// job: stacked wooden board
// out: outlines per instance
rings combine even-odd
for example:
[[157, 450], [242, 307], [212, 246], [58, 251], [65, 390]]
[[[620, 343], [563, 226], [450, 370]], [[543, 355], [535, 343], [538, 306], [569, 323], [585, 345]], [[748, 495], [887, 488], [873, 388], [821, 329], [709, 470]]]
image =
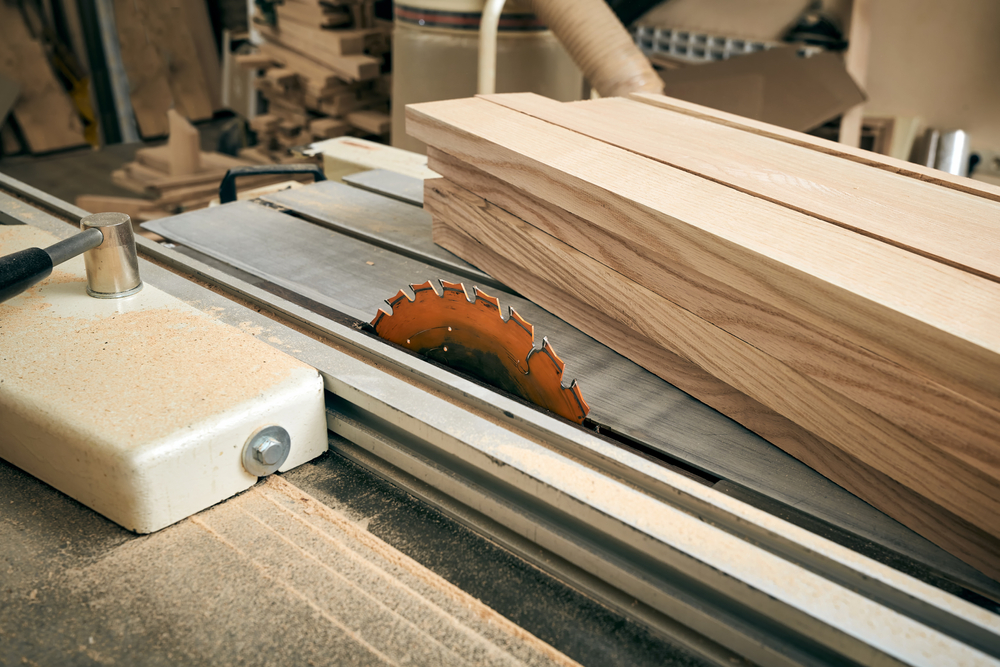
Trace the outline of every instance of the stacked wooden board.
[[408, 132], [429, 145], [429, 167], [444, 178], [426, 181], [425, 208], [433, 214], [435, 241], [597, 339], [766, 438], [883, 511], [994, 578], [1000, 578], [1000, 190], [911, 165], [658, 96], [645, 95], [561, 104], [528, 93], [413, 105], [407, 109]]
[[[77, 205], [91, 212], [118, 211], [127, 213], [138, 222], [205, 207], [218, 196], [220, 184], [227, 171], [234, 167], [251, 165], [255, 162], [215, 152], [202, 151], [198, 130], [172, 108], [168, 114], [169, 140], [165, 145], [140, 148], [136, 152], [135, 160], [112, 172], [111, 179], [115, 184], [144, 196], [136, 199], [87, 195], [78, 198]], [[287, 176], [264, 175], [241, 177], [237, 184], [243, 188], [250, 188], [288, 180]]]
[[373, 0], [287, 0], [276, 7], [276, 26], [260, 23], [256, 26], [266, 41], [257, 53], [237, 56], [237, 63], [262, 72], [255, 84], [269, 104], [267, 113], [252, 120], [251, 125], [258, 138], [258, 151], [265, 151], [277, 159], [291, 147], [345, 135], [385, 135], [389, 129], [389, 76], [386, 72], [391, 23], [374, 19]]

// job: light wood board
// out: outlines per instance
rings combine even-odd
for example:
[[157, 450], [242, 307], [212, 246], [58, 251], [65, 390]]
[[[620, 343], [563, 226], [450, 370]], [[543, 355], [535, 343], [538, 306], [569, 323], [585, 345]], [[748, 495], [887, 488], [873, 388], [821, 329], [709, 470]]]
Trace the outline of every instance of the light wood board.
[[533, 93], [484, 96], [493, 102], [807, 214], [990, 279], [1000, 282], [1000, 203], [925, 183], [829, 155], [694, 117], [619, 98], [609, 98], [565, 105]]
[[633, 93], [628, 97], [632, 100], [708, 120], [718, 124], [739, 128], [767, 137], [833, 155], [888, 171], [990, 199], [1000, 202], [1000, 187], [955, 175], [904, 160], [891, 157], [762, 122], [670, 97], [648, 93]]
[[408, 106], [408, 130], [414, 136], [521, 188], [661, 256], [665, 263], [713, 276], [730, 286], [813, 325], [825, 328], [995, 410], [1000, 404], [1000, 285], [762, 200], [482, 100], [470, 99]]
[[[571, 293], [576, 280], [570, 280], [570, 292], [553, 283], [547, 271], [540, 278], [538, 267], [519, 252], [510, 252], [472, 236], [460, 228], [464, 223], [479, 217], [488, 225], [504, 227], [513, 217], [441, 178], [426, 181], [425, 196], [429, 210], [434, 211], [434, 236], [437, 243], [463, 257], [474, 258], [478, 265], [513, 288], [528, 294], [543, 307], [626, 356], [768, 439], [842, 486], [992, 577], [1000, 577], [1000, 541], [825, 441], [815, 436], [751, 398], [727, 385], [684, 358], [676, 355], [595, 307], [590, 293], [581, 298]], [[456, 205], [455, 198], [465, 199], [465, 204]]]

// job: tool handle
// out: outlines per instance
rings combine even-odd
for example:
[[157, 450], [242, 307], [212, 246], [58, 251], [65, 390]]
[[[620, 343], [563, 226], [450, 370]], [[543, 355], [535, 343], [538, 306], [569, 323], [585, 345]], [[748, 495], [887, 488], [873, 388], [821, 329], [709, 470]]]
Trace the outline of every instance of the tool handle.
[[0, 258], [0, 303], [19, 294], [50, 275], [53, 268], [53, 263], [51, 258], [45, 250], [37, 247], [18, 251]]
[[100, 229], [91, 229], [58, 242], [44, 249], [38, 248], [25, 249], [0, 258], [0, 303], [22, 292], [50, 275], [54, 266], [102, 244], [104, 236]]
[[298, 163], [296, 164], [252, 165], [235, 167], [228, 170], [219, 187], [219, 197], [222, 204], [237, 201], [236, 178], [240, 176], [263, 175], [288, 175], [313, 174], [315, 182], [325, 181], [326, 177], [321, 166], [314, 164]]

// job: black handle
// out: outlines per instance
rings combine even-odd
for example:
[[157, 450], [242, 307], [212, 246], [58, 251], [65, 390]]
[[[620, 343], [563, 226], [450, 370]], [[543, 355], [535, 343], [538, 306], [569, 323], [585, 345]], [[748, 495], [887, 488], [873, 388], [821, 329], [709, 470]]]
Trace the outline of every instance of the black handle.
[[0, 258], [0, 303], [17, 295], [50, 275], [53, 268], [53, 263], [49, 254], [41, 248], [28, 248]]
[[235, 167], [228, 170], [219, 187], [219, 197], [222, 204], [237, 201], [236, 181], [237, 176], [266, 175], [288, 175], [312, 174], [315, 182], [323, 181], [327, 179], [320, 165], [306, 163], [296, 163], [294, 164], [253, 165]]

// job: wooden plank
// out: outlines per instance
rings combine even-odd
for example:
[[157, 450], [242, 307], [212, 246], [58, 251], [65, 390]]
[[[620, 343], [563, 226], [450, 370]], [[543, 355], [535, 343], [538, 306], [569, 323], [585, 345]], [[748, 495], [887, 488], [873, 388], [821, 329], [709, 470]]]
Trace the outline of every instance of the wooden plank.
[[170, 151], [167, 145], [147, 147], [136, 149], [135, 160], [141, 164], [158, 171], [168, 176], [170, 172]]
[[274, 59], [266, 54], [260, 53], [252, 53], [250, 54], [237, 54], [233, 56], [234, 62], [238, 65], [247, 69], [265, 69], [274, 65]]
[[666, 96], [647, 93], [633, 93], [628, 97], [632, 100], [704, 119], [719, 124], [742, 129], [764, 136], [843, 158], [945, 187], [994, 200], [1000, 202], [1000, 187], [951, 174], [904, 160], [878, 154], [770, 124], [746, 118]]
[[307, 82], [307, 86], [316, 90], [336, 89], [344, 84], [337, 72], [278, 44], [266, 42], [260, 46], [262, 54], [298, 73]]
[[213, 116], [213, 106], [208, 84], [200, 61], [197, 47], [188, 27], [188, 18], [182, 4], [155, 0], [128, 0], [137, 4], [141, 13], [145, 36], [159, 52], [166, 66], [167, 77], [176, 109], [185, 117], [193, 121], [209, 119]]
[[159, 52], [147, 36], [139, 4], [130, 0], [115, 0], [115, 23], [129, 86], [132, 105], [141, 135], [146, 138], [167, 135], [169, 128], [166, 114], [173, 104], [173, 96], [168, 80], [168, 70]]
[[664, 258], [664, 263], [714, 277], [733, 288], [812, 325], [822, 327], [900, 365], [907, 366], [946, 387], [996, 410], [1000, 404], [1000, 285], [608, 145], [482, 100], [475, 99], [410, 105], [407, 109], [409, 133], [526, 191]]
[[186, 18], [185, 23], [190, 33], [207, 91], [209, 100], [213, 111], [218, 111], [222, 109], [222, 100], [221, 65], [218, 46], [216, 42], [209, 13], [207, 0], [184, 0], [183, 13]]
[[[436, 217], [445, 217], [472, 237], [527, 266], [544, 267], [549, 282], [650, 339], [660, 347], [683, 358], [822, 439], [992, 535], [1000, 536], [1000, 480], [987, 476], [973, 466], [959, 462], [832, 391], [825, 388], [763, 352], [524, 221], [474, 196], [459, 200], [454, 191], [448, 201], [456, 206], [448, 213], [427, 198], [434, 185], [425, 187], [425, 208]], [[476, 266], [476, 255], [462, 257]], [[532, 291], [524, 295], [533, 298], [539, 295]], [[486, 221], [479, 211], [490, 213]]]
[[638, 251], [620, 235], [605, 232], [590, 223], [432, 148], [428, 148], [429, 166], [449, 180], [536, 227], [555, 238], [569, 240], [571, 246], [618, 273], [668, 298], [680, 307], [744, 341], [854, 403], [862, 405], [911, 434], [1000, 480], [1000, 413], [988, 409], [917, 374], [906, 367], [891, 363], [849, 340], [829, 334], [826, 328], [808, 324], [787, 313], [774, 311], [764, 303], [744, 293], [730, 289], [711, 276], [694, 271], [678, 271], [679, 265], [665, 265], [656, 256]]
[[[334, 71], [341, 78], [348, 82], [368, 80], [375, 78], [380, 74], [381, 66], [381, 60], [361, 54], [343, 55], [336, 53], [331, 49], [320, 46], [324, 42], [310, 38], [303, 38], [300, 42], [288, 35], [268, 26], [258, 26], [258, 29], [266, 39]], [[302, 37], [296, 32], [296, 38]]]
[[169, 158], [169, 175], [174, 176], [183, 176], [197, 173], [201, 170], [200, 157], [201, 149], [199, 132], [182, 116], [175, 109], [170, 109], [168, 113], [169, 131], [168, 148]]
[[[963, 560], [995, 578], [1000, 576], [1000, 541], [960, 519], [890, 478], [810, 433], [745, 395], [732, 389], [694, 364], [668, 351], [595, 307], [590, 292], [581, 298], [553, 283], [547, 270], [539, 278], [537, 265], [533, 266], [520, 254], [505, 252], [462, 231], [459, 221], [480, 219], [487, 224], [506, 226], [507, 222], [504, 212], [443, 179], [427, 180], [425, 195], [429, 209], [434, 212], [434, 238], [437, 243], [461, 256], [474, 257], [482, 268], [520, 292], [531, 295], [542, 306], [597, 339], [606, 341], [620, 353], [642, 364], [685, 391], [765, 437], [823, 474]], [[570, 279], [568, 287], [573, 288], [576, 279]]]
[[364, 110], [347, 113], [346, 118], [347, 122], [353, 126], [366, 132], [377, 135], [381, 135], [389, 132], [391, 125], [391, 118], [389, 114], [382, 111], [372, 110]]
[[69, 97], [53, 73], [42, 45], [30, 35], [16, 6], [0, 3], [0, 73], [18, 83], [20, 92], [12, 112], [32, 153], [39, 153], [79, 146], [86, 143], [80, 118]]
[[488, 96], [484, 99], [709, 179], [992, 280], [1000, 281], [1000, 203], [941, 188], [821, 153], [688, 116], [621, 99], [611, 98], [567, 105], [530, 93]]

